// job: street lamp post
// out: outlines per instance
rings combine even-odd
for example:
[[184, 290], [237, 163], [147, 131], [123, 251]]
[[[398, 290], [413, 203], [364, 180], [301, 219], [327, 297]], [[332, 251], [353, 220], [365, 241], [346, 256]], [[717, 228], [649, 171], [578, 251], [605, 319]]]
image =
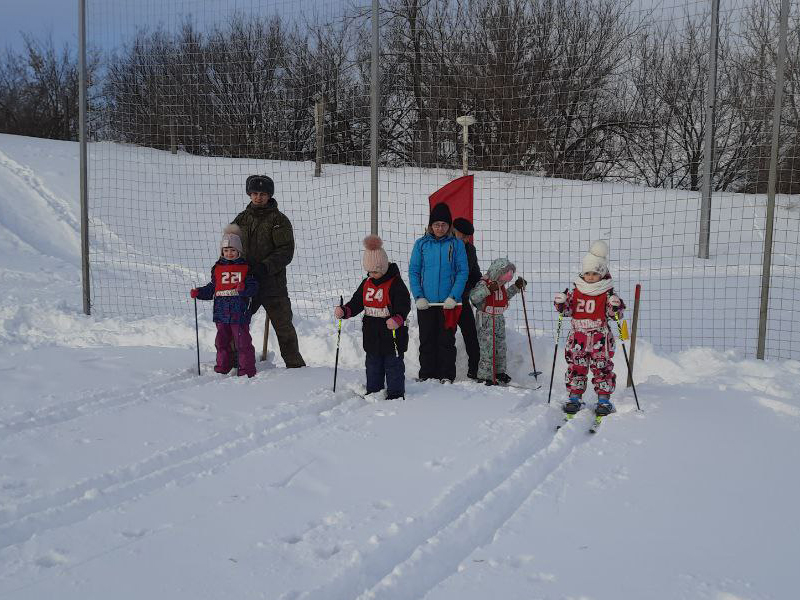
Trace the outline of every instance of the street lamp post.
[[468, 173], [468, 130], [470, 126], [476, 123], [476, 119], [472, 116], [468, 115], [464, 115], [456, 118], [456, 122], [462, 127], [462, 135], [463, 145], [462, 152], [463, 174], [465, 177]]

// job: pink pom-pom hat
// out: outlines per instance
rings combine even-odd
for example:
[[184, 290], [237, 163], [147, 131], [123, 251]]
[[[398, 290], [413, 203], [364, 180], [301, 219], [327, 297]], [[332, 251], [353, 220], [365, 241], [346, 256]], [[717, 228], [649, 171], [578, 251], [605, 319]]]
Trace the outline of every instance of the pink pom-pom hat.
[[389, 264], [388, 257], [383, 247], [383, 243], [380, 237], [376, 235], [369, 235], [363, 239], [363, 244], [365, 248], [362, 261], [362, 265], [366, 271], [375, 271], [380, 272], [383, 276], [388, 270]]

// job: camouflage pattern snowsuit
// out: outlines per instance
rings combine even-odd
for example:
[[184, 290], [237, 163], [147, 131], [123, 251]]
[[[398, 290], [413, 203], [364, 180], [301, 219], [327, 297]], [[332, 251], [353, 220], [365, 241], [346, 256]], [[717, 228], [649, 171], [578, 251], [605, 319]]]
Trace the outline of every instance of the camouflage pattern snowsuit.
[[[504, 309], [497, 307], [488, 307], [490, 315], [487, 311], [487, 300], [492, 293], [487, 286], [490, 281], [497, 282], [500, 277], [509, 271], [514, 272], [516, 267], [506, 258], [493, 260], [486, 274], [475, 286], [470, 294], [470, 300], [477, 309], [476, 314], [477, 334], [480, 351], [480, 357], [477, 373], [478, 380], [493, 380], [495, 374], [506, 373], [507, 366], [506, 353], [506, 339]], [[494, 293], [496, 299], [500, 299], [504, 289], [509, 301], [520, 290], [514, 285], [499, 284], [501, 289]]]

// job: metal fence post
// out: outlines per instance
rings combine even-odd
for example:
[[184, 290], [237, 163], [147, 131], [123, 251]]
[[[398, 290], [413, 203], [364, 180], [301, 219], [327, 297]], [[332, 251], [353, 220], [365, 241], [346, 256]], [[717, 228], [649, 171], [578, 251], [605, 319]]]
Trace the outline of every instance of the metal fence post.
[[82, 290], [83, 300], [83, 312], [88, 316], [91, 312], [89, 257], [88, 199], [87, 126], [87, 85], [86, 38], [86, 0], [78, 0], [79, 7], [79, 162], [80, 201], [81, 223]]
[[326, 99], [324, 94], [320, 92], [314, 96], [315, 106], [315, 113], [316, 145], [316, 159], [314, 177], [320, 177], [322, 168], [324, 140], [324, 115]]
[[378, 162], [379, 154], [378, 150], [379, 100], [379, 0], [372, 0], [372, 40], [371, 63], [371, 142], [370, 146], [371, 182], [371, 234], [378, 235], [378, 208], [379, 204], [378, 193]]
[[702, 195], [700, 217], [700, 226], [698, 248], [698, 258], [709, 259], [712, 184], [712, 178], [714, 165], [716, 92], [717, 74], [719, 10], [719, 0], [711, 0], [711, 29], [709, 45], [708, 74], [708, 85], [707, 89], [704, 146], [704, 167], [702, 183]]
[[777, 170], [780, 128], [782, 113], [784, 73], [785, 68], [789, 9], [789, 0], [782, 0], [781, 5], [777, 61], [776, 68], [776, 76], [769, 172], [763, 258], [758, 340], [757, 347], [757, 359], [765, 359], [766, 336], [773, 237], [775, 205], [775, 197], [777, 182]]

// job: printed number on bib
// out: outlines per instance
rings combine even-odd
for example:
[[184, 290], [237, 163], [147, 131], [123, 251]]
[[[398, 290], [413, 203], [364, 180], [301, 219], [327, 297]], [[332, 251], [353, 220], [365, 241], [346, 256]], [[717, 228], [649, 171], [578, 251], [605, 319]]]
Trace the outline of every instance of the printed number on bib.
[[233, 284], [241, 282], [242, 278], [241, 272], [223, 272], [221, 278], [222, 284]]
[[596, 306], [596, 301], [593, 299], [586, 300], [581, 298], [579, 298], [577, 302], [577, 312], [594, 313]]
[[382, 302], [384, 295], [383, 288], [369, 288], [366, 294], [366, 298], [365, 298], [367, 302]]

